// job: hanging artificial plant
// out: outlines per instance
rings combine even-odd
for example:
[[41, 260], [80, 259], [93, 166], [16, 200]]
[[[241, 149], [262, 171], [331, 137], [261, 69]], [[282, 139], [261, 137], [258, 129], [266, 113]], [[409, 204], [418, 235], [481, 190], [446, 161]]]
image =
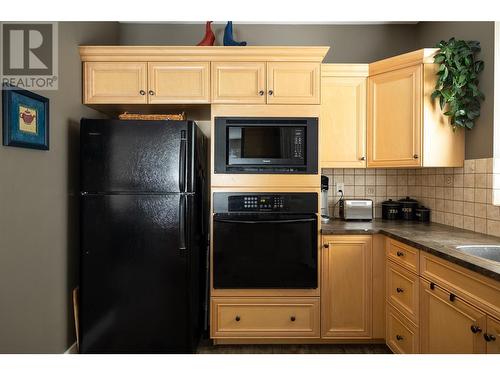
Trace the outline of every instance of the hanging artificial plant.
[[458, 127], [470, 129], [474, 127], [475, 121], [480, 114], [480, 100], [484, 100], [484, 94], [478, 89], [478, 74], [484, 70], [484, 61], [480, 60], [476, 60], [476, 54], [482, 50], [478, 41], [472, 41], [456, 40], [452, 37], [448, 42], [442, 41], [436, 46], [440, 49], [434, 58], [434, 62], [439, 65], [435, 90], [432, 94], [432, 100], [439, 98], [440, 106], [446, 116], [450, 116], [451, 124], [454, 130]]

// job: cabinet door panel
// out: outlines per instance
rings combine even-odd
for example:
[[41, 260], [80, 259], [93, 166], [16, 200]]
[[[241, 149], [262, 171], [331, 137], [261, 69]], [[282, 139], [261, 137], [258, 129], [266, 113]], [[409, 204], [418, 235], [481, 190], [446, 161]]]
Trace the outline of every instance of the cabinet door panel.
[[421, 151], [421, 116], [422, 108], [421, 104], [422, 90], [422, 65], [418, 65], [410, 67], [376, 75], [369, 78], [368, 125], [367, 139], [368, 155], [368, 167], [403, 167], [420, 166], [422, 158]]
[[372, 330], [372, 236], [335, 236], [333, 237], [324, 237], [324, 243], [328, 248], [322, 247], [322, 296], [321, 300], [322, 306], [322, 338], [370, 338]]
[[267, 104], [320, 104], [320, 64], [316, 63], [288, 62], [269, 62], [267, 65], [267, 85], [268, 91]]
[[484, 337], [487, 343], [487, 354], [500, 354], [500, 321], [499, 321], [488, 316], [487, 319], [487, 331]]
[[84, 62], [84, 104], [147, 104], [147, 63], [123, 62]]
[[265, 71], [265, 62], [212, 62], [212, 102], [217, 103], [263, 104], [267, 103], [266, 102]]
[[429, 282], [422, 279], [421, 284], [421, 313], [420, 322], [421, 330], [420, 334], [421, 340], [421, 352], [429, 354], [463, 354], [486, 353], [486, 342], [483, 337], [486, 327], [486, 316], [484, 313], [463, 301], [457, 297], [451, 297], [449, 292], [434, 285], [432, 290]]
[[175, 103], [210, 103], [210, 63], [206, 62], [155, 62], [148, 64], [149, 88], [149, 104]]
[[321, 164], [322, 168], [335, 168], [366, 167], [366, 160], [366, 77], [340, 77], [324, 76], [321, 80], [321, 117], [320, 121], [321, 137], [321, 146], [320, 150]]

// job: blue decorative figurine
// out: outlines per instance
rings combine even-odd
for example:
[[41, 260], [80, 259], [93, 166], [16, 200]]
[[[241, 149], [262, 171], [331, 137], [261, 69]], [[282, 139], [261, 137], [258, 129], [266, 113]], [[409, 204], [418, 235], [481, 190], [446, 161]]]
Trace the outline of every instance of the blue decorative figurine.
[[238, 42], [233, 39], [233, 34], [232, 21], [228, 21], [228, 22], [225, 28], [223, 40], [223, 45], [226, 46], [246, 46], [247, 42], [246, 41]]

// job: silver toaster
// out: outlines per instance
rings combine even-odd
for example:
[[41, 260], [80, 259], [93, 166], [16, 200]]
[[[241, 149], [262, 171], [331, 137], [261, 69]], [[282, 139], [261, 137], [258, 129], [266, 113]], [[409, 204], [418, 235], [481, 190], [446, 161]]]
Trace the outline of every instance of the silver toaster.
[[373, 220], [373, 201], [369, 199], [342, 199], [339, 204], [339, 210], [340, 218], [344, 220]]

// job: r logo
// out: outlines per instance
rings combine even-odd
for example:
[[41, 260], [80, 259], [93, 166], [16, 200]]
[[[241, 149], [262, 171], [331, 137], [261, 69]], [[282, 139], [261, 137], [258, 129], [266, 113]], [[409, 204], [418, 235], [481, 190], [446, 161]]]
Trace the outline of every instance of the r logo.
[[58, 88], [54, 84], [57, 80], [57, 23], [10, 23], [6, 22], [1, 24], [1, 36], [2, 54], [0, 62], [2, 68], [0, 73], [3, 84], [8, 83], [15, 86], [27, 88], [52, 89]]

